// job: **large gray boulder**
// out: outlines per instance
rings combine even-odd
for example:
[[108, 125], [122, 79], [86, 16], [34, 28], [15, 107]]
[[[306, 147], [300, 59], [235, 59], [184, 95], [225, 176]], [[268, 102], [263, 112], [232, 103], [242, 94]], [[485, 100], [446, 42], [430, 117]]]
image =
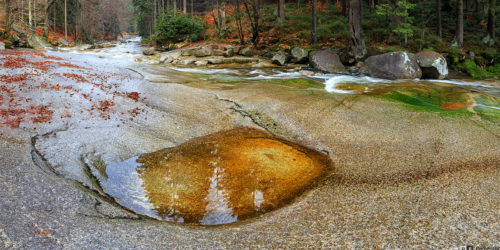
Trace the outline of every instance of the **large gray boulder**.
[[416, 57], [417, 61], [422, 71], [422, 78], [433, 79], [444, 79], [448, 75], [448, 71], [446, 59], [440, 54], [436, 52], [432, 51], [422, 51], [418, 53], [417, 52]]
[[307, 61], [308, 55], [308, 51], [305, 50], [305, 49], [298, 47], [296, 47], [291, 50], [291, 52], [292, 62], [297, 63], [303, 63]]
[[155, 48], [153, 47], [148, 47], [150, 48], [145, 48], [147, 49], [143, 50], [143, 54], [147, 56], [150, 56], [155, 54]]
[[5, 44], [2, 42], [0, 42], [0, 50], [5, 50]]
[[250, 47], [246, 47], [242, 49], [239, 52], [239, 54], [247, 57], [250, 57], [254, 55], [253, 51]]
[[314, 51], [309, 54], [309, 61], [312, 67], [318, 70], [334, 73], [337, 72], [345, 72], [346, 70], [344, 66], [341, 62], [339, 57], [336, 53], [329, 49], [324, 50]]
[[34, 35], [30, 35], [32, 36], [29, 36], [27, 42], [28, 42], [28, 46], [36, 50], [41, 51], [45, 51], [45, 48], [50, 46], [49, 44], [43, 41], [40, 37]]
[[275, 54], [272, 58], [272, 63], [280, 66], [284, 66], [288, 60], [288, 55], [283, 51], [279, 51], [279, 52]]
[[366, 59], [361, 68], [360, 72], [367, 75], [380, 78], [389, 79], [413, 79], [422, 77], [422, 72], [419, 66], [415, 55], [410, 53], [404, 52], [390, 52], [380, 55], [372, 56]]

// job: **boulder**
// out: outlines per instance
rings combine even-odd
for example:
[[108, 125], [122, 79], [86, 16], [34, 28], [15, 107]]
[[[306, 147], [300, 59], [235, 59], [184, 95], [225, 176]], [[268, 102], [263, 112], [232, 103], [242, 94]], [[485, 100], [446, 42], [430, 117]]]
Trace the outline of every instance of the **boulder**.
[[43, 51], [45, 51], [45, 48], [49, 46], [49, 44], [45, 43], [40, 37], [33, 35], [31, 36], [29, 36], [27, 42], [28, 42], [28, 46], [36, 50]]
[[419, 66], [420, 66], [422, 73], [422, 78], [433, 79], [444, 79], [448, 75], [448, 71], [446, 59], [440, 54], [436, 52], [432, 51], [422, 51], [416, 54], [416, 58]]
[[186, 65], [193, 64], [196, 60], [192, 58], [188, 58], [188, 59], [183, 60], [180, 62], [184, 65]]
[[69, 43], [64, 39], [59, 37], [58, 39], [58, 43], [64, 46], [69, 46]]
[[195, 51], [198, 49], [195, 48], [189, 48], [187, 49], [183, 49], [181, 52], [181, 56], [193, 56]]
[[299, 47], [296, 47], [291, 50], [292, 63], [305, 63], [307, 60], [308, 56], [308, 52], [304, 49]]
[[247, 57], [250, 57], [254, 55], [253, 51], [250, 47], [246, 47], [242, 49], [239, 52], [239, 54]]
[[211, 56], [212, 54], [212, 50], [207, 48], [201, 48], [203, 49], [198, 49], [194, 51], [194, 56], [198, 57], [202, 57]]
[[196, 61], [195, 64], [197, 66], [205, 66], [209, 63], [208, 62], [207, 60], [199, 60], [201, 61]]
[[235, 58], [224, 58], [227, 59], [233, 59], [231, 60], [235, 63], [243, 64], [250, 63], [255, 63], [259, 62], [259, 59], [257, 58], [238, 57], [233, 57]]
[[220, 64], [224, 63], [224, 62], [223, 58], [209, 58], [211, 59], [207, 59], [208, 63], [213, 64]]
[[147, 49], [143, 50], [143, 54], [147, 56], [150, 56], [155, 54], [155, 50], [154, 47], [148, 47], [150, 48], [145, 48]]
[[230, 57], [234, 56], [235, 53], [233, 49], [231, 48], [230, 48], [225, 51], [224, 52], [224, 56], [226, 57]]
[[5, 44], [2, 42], [0, 42], [0, 50], [5, 50]]
[[360, 71], [362, 73], [370, 76], [388, 79], [413, 79], [422, 77], [422, 72], [419, 66], [415, 55], [410, 53], [404, 52], [390, 52], [380, 55], [372, 56], [366, 59], [361, 68]]
[[214, 49], [213, 52], [214, 56], [223, 56], [225, 55], [225, 51], [217, 49]]
[[329, 49], [324, 50], [314, 51], [309, 54], [309, 61], [313, 68], [319, 70], [333, 73], [338, 72], [345, 72], [346, 70], [344, 66], [341, 62], [339, 57], [336, 53]]
[[160, 58], [160, 63], [164, 64], [168, 64], [172, 63], [173, 59], [171, 56], [165, 55]]
[[236, 46], [228, 45], [224, 47], [224, 51], [225, 49], [226, 51], [230, 49], [232, 49], [235, 54], [238, 54], [240, 52], [241, 48], [241, 46]]
[[272, 63], [280, 66], [284, 66], [288, 60], [288, 58], [287, 54], [283, 51], [279, 51], [279, 52], [275, 54], [272, 58]]

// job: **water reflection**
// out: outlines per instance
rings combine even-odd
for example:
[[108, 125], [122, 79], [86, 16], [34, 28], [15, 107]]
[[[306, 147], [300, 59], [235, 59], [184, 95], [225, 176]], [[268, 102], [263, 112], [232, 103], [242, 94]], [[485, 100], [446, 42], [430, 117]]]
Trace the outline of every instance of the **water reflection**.
[[299, 195], [318, 180], [332, 164], [327, 156], [319, 152], [276, 138], [265, 132], [250, 128], [239, 128], [194, 139], [176, 147], [169, 148], [135, 157], [120, 163], [107, 166], [106, 171], [108, 179], [98, 176], [105, 191], [116, 198], [120, 204], [138, 213], [162, 220], [211, 225], [231, 223], [276, 209]]

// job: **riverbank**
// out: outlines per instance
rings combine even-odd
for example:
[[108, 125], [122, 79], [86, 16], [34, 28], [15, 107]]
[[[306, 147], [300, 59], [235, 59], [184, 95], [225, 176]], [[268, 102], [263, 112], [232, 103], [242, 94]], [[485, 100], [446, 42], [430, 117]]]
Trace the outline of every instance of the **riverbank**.
[[[21, 118], [15, 127], [5, 125], [0, 136], [2, 185], [1, 241], [4, 247], [65, 247], [69, 248], [94, 247], [221, 247], [225, 248], [245, 246], [280, 247], [422, 247], [495, 246], [498, 234], [500, 197], [498, 193], [500, 116], [496, 109], [482, 106], [499, 107], [498, 86], [493, 83], [458, 81], [401, 81], [373, 82], [359, 76], [340, 81], [345, 75], [296, 76], [294, 68], [291, 72], [265, 68], [253, 73], [253, 69], [221, 69], [201, 67], [176, 68], [137, 62], [135, 52], [106, 57], [107, 53], [67, 52], [7, 52], [1, 54], [3, 66], [0, 70], [11, 97], [2, 91], [4, 102], [0, 107], [9, 120]], [[93, 167], [117, 163], [141, 154], [179, 145], [191, 139], [239, 127], [253, 127], [300, 145], [328, 154], [335, 166], [327, 178], [286, 206], [252, 219], [216, 227], [206, 227], [160, 222], [133, 212], [102, 192], [92, 173]], [[31, 112], [31, 105], [37, 110], [44, 106], [46, 116]], [[331, 89], [349, 91], [345, 94], [327, 90]], [[5, 67], [5, 62], [12, 62], [12, 67]], [[15, 106], [17, 112], [7, 111]]]

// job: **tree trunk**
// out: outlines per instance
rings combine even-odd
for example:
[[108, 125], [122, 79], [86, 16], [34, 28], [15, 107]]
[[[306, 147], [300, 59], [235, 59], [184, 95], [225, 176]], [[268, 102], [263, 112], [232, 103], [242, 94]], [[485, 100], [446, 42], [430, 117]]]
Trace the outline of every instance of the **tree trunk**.
[[462, 48], [463, 46], [463, 38], [464, 40], [463, 33], [463, 0], [457, 0], [457, 19], [456, 36], [456, 40], [459, 47]]
[[190, 9], [191, 7], [190, 13], [191, 11], [191, 16], [194, 16], [194, 0], [191, 0], [191, 4]]
[[442, 37], [442, 30], [441, 13], [441, 4], [440, 0], [436, 0], [436, 6], [437, 24], [437, 37], [438, 35], [441, 39]]
[[370, 13], [373, 12], [373, 11], [375, 7], [375, 1], [373, 0], [369, 0], [369, 7]]
[[362, 0], [350, 0], [349, 15], [349, 23], [350, 43], [351, 49], [355, 58], [357, 59], [362, 58], [366, 55], [365, 43], [364, 41], [361, 20], [362, 22]]
[[312, 6], [311, 4], [312, 12], [312, 18], [311, 37], [311, 42], [312, 44], [316, 44], [318, 42], [317, 35], [317, 0], [312, 0]]
[[31, 2], [33, 0], [28, 0], [28, 22], [29, 30], [31, 33], [32, 29], [32, 17]]
[[183, 0], [183, 12], [186, 13], [187, 13], [187, 0]]
[[68, 40], [67, 33], [67, 0], [64, 0], [64, 24], [65, 34], [65, 38], [66, 42]]
[[278, 0], [278, 19], [284, 19], [285, 15], [285, 0]]
[[342, 12], [342, 16], [347, 16], [347, 0], [341, 0]]
[[177, 0], [173, 0], [173, 6], [174, 12], [177, 12]]
[[487, 28], [489, 36], [493, 39], [495, 39], [495, 4], [496, 0], [490, 0], [489, 2], [488, 19], [488, 23]]

